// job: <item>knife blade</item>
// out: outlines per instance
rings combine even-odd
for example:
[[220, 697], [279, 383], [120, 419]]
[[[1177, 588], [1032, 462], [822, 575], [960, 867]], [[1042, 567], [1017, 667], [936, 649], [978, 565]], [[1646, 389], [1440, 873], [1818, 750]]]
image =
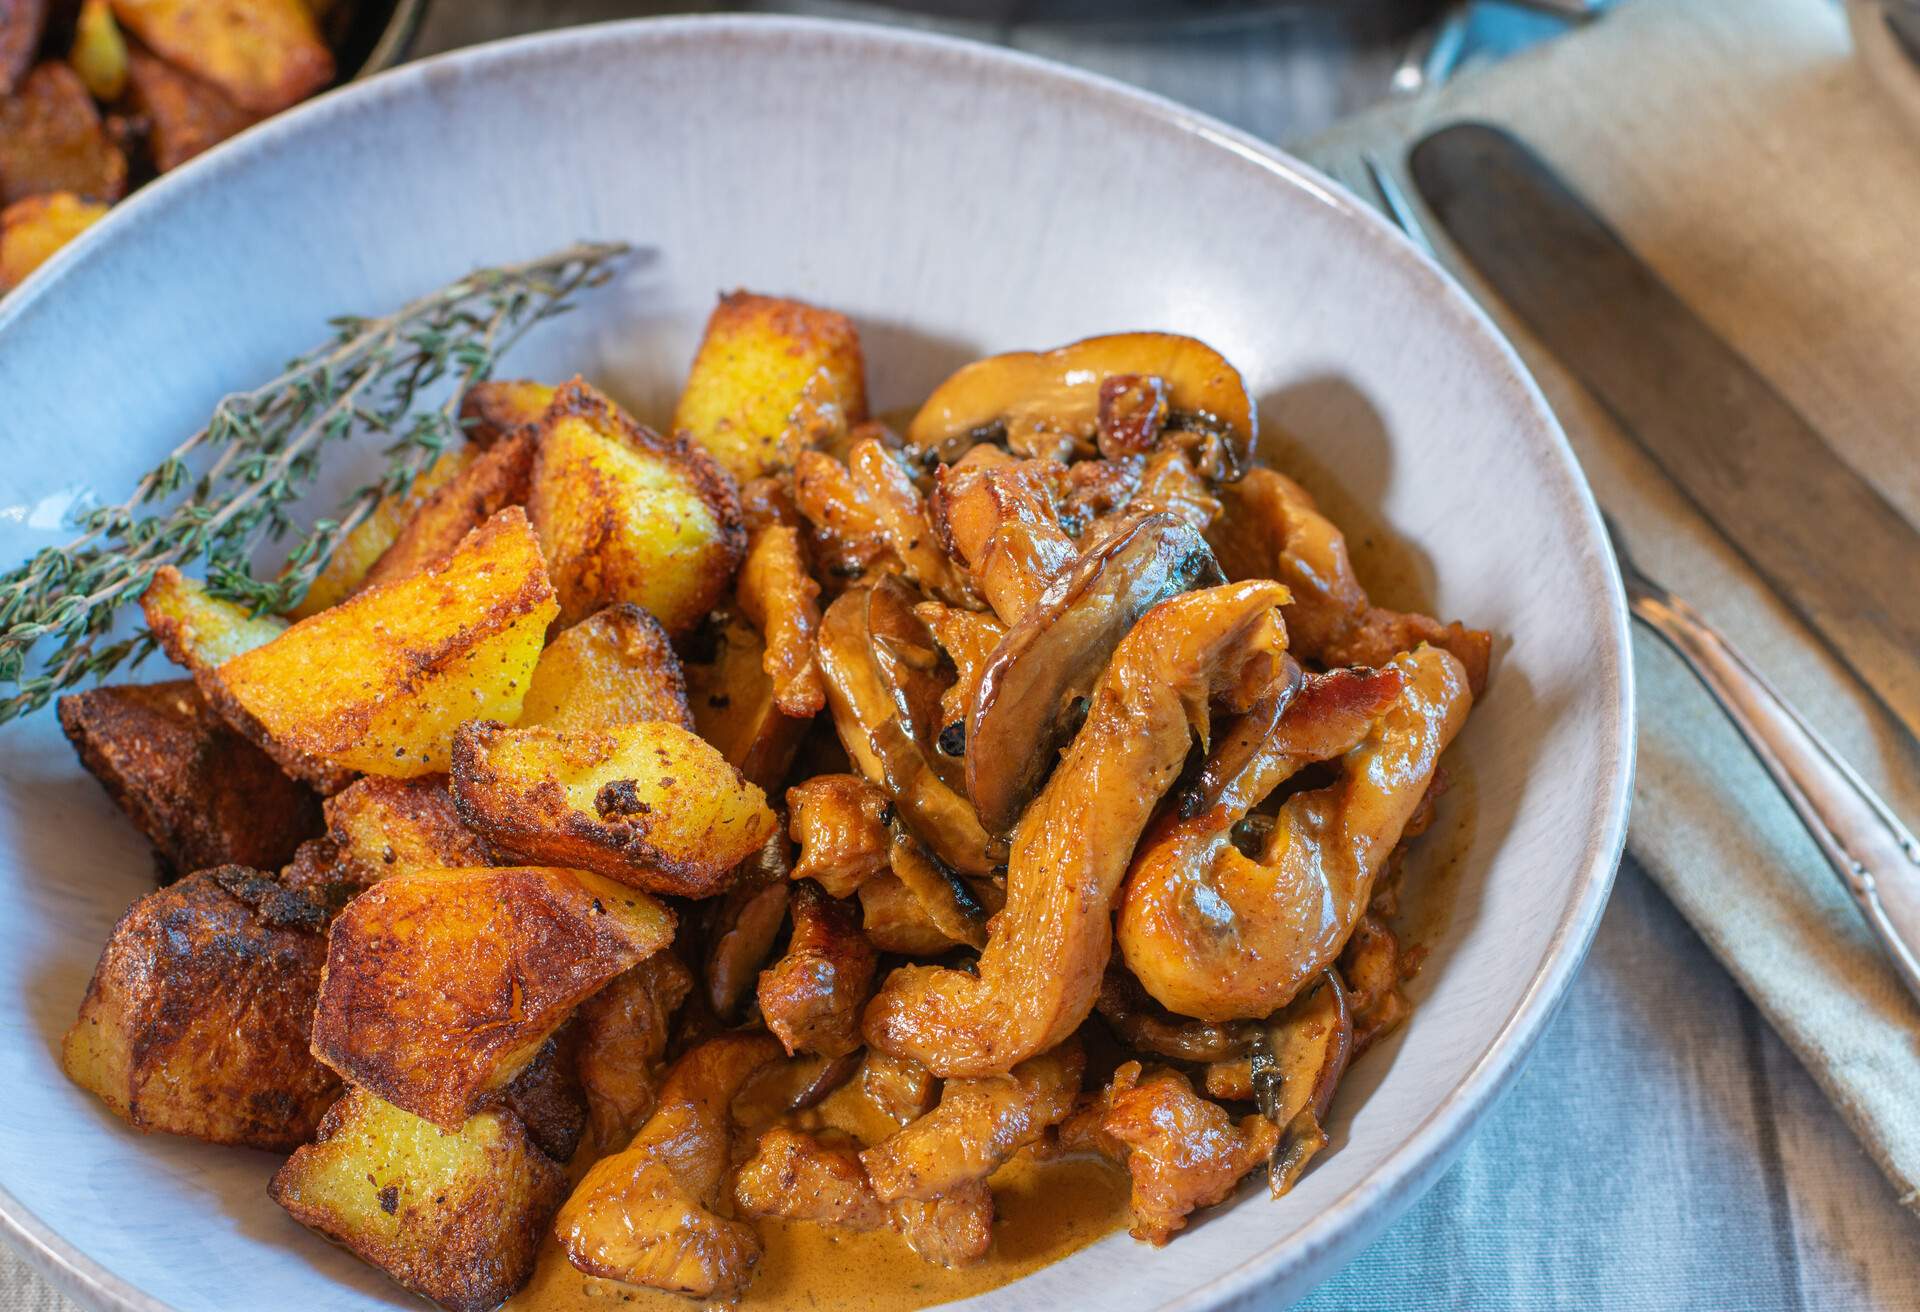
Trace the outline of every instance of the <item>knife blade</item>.
[[1786, 603], [1920, 741], [1920, 534], [1887, 499], [1837, 455], [1805, 418], [1673, 292], [1551, 167], [1504, 129], [1464, 122], [1436, 131], [1417, 144], [1409, 158], [1412, 177], [1435, 216], [1480, 274]]

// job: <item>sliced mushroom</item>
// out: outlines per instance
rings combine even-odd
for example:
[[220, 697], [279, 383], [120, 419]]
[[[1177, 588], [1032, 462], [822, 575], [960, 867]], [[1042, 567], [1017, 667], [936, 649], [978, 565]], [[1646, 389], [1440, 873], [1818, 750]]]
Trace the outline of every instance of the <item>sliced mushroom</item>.
[[1099, 1014], [1128, 1047], [1175, 1060], [1203, 1063], [1229, 1062], [1245, 1057], [1256, 1043], [1256, 1027], [1246, 1023], [1219, 1024], [1174, 1015], [1155, 1003], [1124, 968], [1115, 963], [1108, 966], [1095, 1007]]
[[897, 822], [892, 827], [890, 866], [893, 874], [914, 894], [935, 926], [952, 941], [980, 949], [987, 944], [987, 921], [1004, 899], [995, 885], [980, 880], [980, 889], [990, 890], [991, 904], [970, 884], [926, 852], [923, 846]]
[[1201, 341], [1176, 334], [1138, 332], [1093, 337], [1045, 353], [1014, 352], [978, 361], [953, 374], [927, 399], [907, 431], [909, 445], [926, 450], [948, 450], [962, 440], [1001, 435], [1015, 453], [1058, 456], [1091, 446], [1099, 431], [1102, 386], [1114, 376], [1133, 376], [1137, 388], [1150, 378], [1162, 385], [1167, 426], [1177, 431], [1219, 438], [1201, 464], [1210, 477], [1232, 480], [1248, 467], [1257, 433], [1257, 416], [1241, 375], [1225, 358]]
[[725, 896], [714, 903], [708, 928], [705, 967], [708, 1001], [718, 1018], [733, 1020], [742, 1000], [751, 992], [786, 919], [790, 890], [791, 846], [783, 825], [758, 851], [735, 867], [734, 883]]
[[1260, 1028], [1251, 1061], [1252, 1089], [1262, 1111], [1280, 1132], [1269, 1160], [1270, 1189], [1276, 1198], [1291, 1190], [1312, 1158], [1329, 1142], [1323, 1126], [1334, 1091], [1353, 1053], [1354, 1027], [1338, 972], [1327, 970], [1318, 983]]
[[836, 731], [858, 771], [890, 795], [903, 821], [950, 866], [965, 875], [986, 876], [993, 873], [989, 839], [966, 799], [941, 780], [911, 725], [903, 722], [903, 708], [896, 702], [881, 671], [868, 618], [875, 589], [862, 589], [842, 595], [827, 609], [817, 640], [817, 651]]
[[990, 833], [1009, 833], [1045, 781], [1075, 728], [1075, 703], [1089, 696], [1121, 641], [1151, 608], [1175, 595], [1221, 581], [1219, 571], [1202, 536], [1173, 515], [1153, 515], [1082, 556], [1008, 632], [984, 670], [967, 727], [967, 783], [977, 819]]

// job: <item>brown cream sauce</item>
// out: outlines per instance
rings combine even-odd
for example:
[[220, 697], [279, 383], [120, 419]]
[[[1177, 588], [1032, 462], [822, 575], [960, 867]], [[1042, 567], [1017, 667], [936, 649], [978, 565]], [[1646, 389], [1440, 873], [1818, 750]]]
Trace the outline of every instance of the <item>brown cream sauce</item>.
[[[891, 1230], [864, 1232], [761, 1217], [753, 1222], [766, 1247], [750, 1287], [735, 1306], [742, 1312], [906, 1312], [968, 1297], [1003, 1286], [1066, 1257], [1127, 1224], [1129, 1183], [1125, 1172], [1102, 1160], [1082, 1157], [1038, 1163], [1022, 1152], [991, 1177], [996, 1211], [992, 1249], [983, 1261], [962, 1269], [949, 1269], [924, 1262]], [[777, 1109], [820, 1068], [818, 1060], [779, 1065], [745, 1087], [733, 1107], [745, 1150], [759, 1128], [780, 1119], [805, 1130], [839, 1130], [865, 1145], [880, 1141], [899, 1127], [862, 1095], [857, 1077], [811, 1110], [780, 1116]], [[570, 1266], [549, 1233], [531, 1283], [505, 1306], [508, 1312], [686, 1312], [720, 1305], [587, 1277]], [[588, 1165], [575, 1161], [576, 1177]]]

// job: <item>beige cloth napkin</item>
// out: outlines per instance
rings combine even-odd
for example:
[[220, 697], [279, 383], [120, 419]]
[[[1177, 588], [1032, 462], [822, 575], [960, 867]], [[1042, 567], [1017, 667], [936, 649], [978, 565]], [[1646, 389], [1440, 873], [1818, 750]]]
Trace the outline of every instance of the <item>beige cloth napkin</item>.
[[[1405, 181], [1403, 149], [1435, 125], [1470, 118], [1504, 123], [1556, 165], [1695, 309], [1788, 396], [1844, 456], [1920, 523], [1920, 141], [1853, 57], [1843, 13], [1823, 0], [1637, 0], [1583, 30], [1507, 63], [1466, 75], [1430, 99], [1357, 117], [1300, 150], [1365, 196], [1355, 158], [1366, 147]], [[1630, 847], [1827, 1091], [1908, 1207], [1920, 1212], [1920, 1007], [1904, 992], [1850, 900], [1716, 705], [1655, 638], [1636, 631], [1640, 744]], [[1920, 755], [1604, 413], [1467, 272], [1462, 277], [1512, 336], [1562, 420], [1601, 502], [1619, 518], [1647, 571], [1702, 608], [1912, 822], [1920, 821]], [[1445, 258], [1462, 273], [1437, 224], [1429, 227]]]

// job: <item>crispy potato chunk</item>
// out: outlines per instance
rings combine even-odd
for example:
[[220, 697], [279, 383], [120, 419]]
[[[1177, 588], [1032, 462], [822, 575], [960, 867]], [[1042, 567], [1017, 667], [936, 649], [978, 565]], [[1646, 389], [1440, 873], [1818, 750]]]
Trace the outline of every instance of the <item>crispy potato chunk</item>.
[[737, 291], [722, 297], [711, 316], [673, 417], [672, 429], [690, 434], [742, 483], [782, 465], [781, 438], [805, 388], [813, 382], [815, 396], [826, 395], [854, 424], [867, 418], [864, 367], [858, 333], [847, 316], [797, 301]]
[[83, 200], [70, 192], [55, 192], [23, 198], [0, 211], [0, 294], [12, 289], [60, 249], [107, 213], [109, 206]]
[[670, 1020], [693, 989], [693, 975], [674, 953], [663, 950], [625, 972], [579, 1006], [577, 1023], [580, 1033], [577, 1055], [578, 1074], [587, 1100], [593, 1146], [601, 1154], [622, 1150], [653, 1112], [658, 1097], [660, 1064], [670, 1038]]
[[12, 95], [0, 100], [0, 206], [34, 195], [66, 191], [94, 201], [109, 202], [119, 199], [126, 190], [127, 164], [123, 151], [108, 138], [94, 103], [79, 75], [63, 63], [47, 62], [36, 66], [19, 84]]
[[339, 603], [360, 589], [370, 572], [432, 493], [480, 457], [479, 451], [469, 446], [444, 452], [403, 492], [389, 493], [381, 499], [371, 514], [338, 545], [325, 567], [319, 572], [301, 603], [288, 613], [294, 619], [304, 619]]
[[344, 768], [401, 778], [447, 769], [454, 730], [469, 719], [516, 719], [548, 624], [558, 611], [537, 543], [521, 511], [510, 506], [467, 537], [453, 555], [420, 573], [367, 591], [298, 624], [275, 640], [223, 663], [216, 672], [221, 688], [278, 743]]
[[353, 901], [333, 923], [313, 1023], [312, 1052], [351, 1081], [444, 1128], [457, 1129], [487, 1098], [517, 1076], [580, 1001], [672, 940], [673, 915], [648, 895], [582, 871], [521, 867], [442, 871], [383, 881]]
[[779, 826], [760, 788], [745, 780], [713, 747], [686, 729], [661, 721], [626, 726], [609, 733], [562, 733], [546, 728], [512, 729], [485, 721], [463, 725], [454, 742], [454, 794], [464, 820], [504, 850], [526, 859], [575, 866], [658, 892], [697, 897], [722, 891], [734, 866], [755, 852]]
[[137, 48], [127, 54], [128, 106], [148, 121], [148, 149], [158, 172], [166, 173], [258, 122], [260, 116], [233, 103], [217, 86]]
[[488, 1312], [522, 1287], [532, 1275], [541, 1236], [567, 1190], [564, 1170], [538, 1150], [517, 1118], [505, 1108], [481, 1112], [452, 1133], [384, 1102], [364, 1089], [351, 1089], [325, 1117], [317, 1141], [299, 1149], [274, 1175], [269, 1194], [298, 1221], [335, 1241], [413, 1291], [454, 1312]]
[[528, 496], [535, 447], [531, 433], [520, 433], [493, 444], [428, 493], [371, 568], [361, 586], [371, 587], [408, 577], [450, 556], [468, 535], [506, 507], [523, 504]]
[[177, 1134], [216, 1143], [286, 1150], [308, 1139], [338, 1091], [338, 1082], [307, 1051], [307, 1031], [326, 951], [325, 912], [315, 901], [255, 871], [228, 866], [198, 872], [136, 902], [113, 930], [64, 1047], [63, 1059], [68, 1075], [139, 1130]]
[[695, 724], [689, 709], [684, 674], [667, 634], [650, 614], [636, 606], [624, 603], [609, 607], [564, 630], [546, 646], [534, 670], [518, 725], [524, 727], [543, 726], [562, 733], [589, 731], [611, 732], [626, 725], [662, 720], [691, 730]]
[[462, 399], [459, 418], [471, 442], [482, 448], [489, 447], [516, 429], [538, 423], [559, 392], [557, 387], [529, 380], [482, 380], [468, 388]]
[[352, 862], [359, 883], [370, 885], [387, 878], [490, 864], [496, 854], [482, 837], [461, 823], [446, 775], [427, 775], [403, 780], [366, 775], [324, 803], [329, 836], [339, 847], [342, 859]]
[[737, 491], [711, 457], [681, 436], [666, 440], [630, 420], [606, 398], [577, 379], [562, 388], [539, 425], [538, 450], [528, 507], [560, 596], [563, 618], [572, 623], [609, 604], [631, 601], [652, 613], [671, 634], [683, 634], [705, 617], [719, 599], [744, 555], [745, 537]]
[[82, 0], [75, 22], [74, 36], [67, 60], [97, 101], [110, 102], [119, 99], [126, 86], [128, 52], [126, 42], [112, 14], [111, 0]]
[[239, 107], [261, 114], [278, 113], [333, 81], [334, 59], [300, 0], [114, 0], [114, 11], [121, 23], [159, 56], [217, 86]]
[[698, 732], [724, 755], [746, 778], [764, 790], [776, 790], [784, 780], [805, 735], [809, 721], [786, 715], [777, 704], [773, 682], [765, 670], [765, 644], [759, 631], [739, 614], [727, 614], [716, 627], [714, 659], [686, 666], [690, 706]]
[[9, 95], [32, 63], [34, 55], [39, 46], [47, 14], [46, 0], [0, 0], [0, 96]]
[[102, 687], [60, 698], [57, 709], [61, 726], [82, 762], [153, 845], [163, 874], [168, 877], [227, 864], [274, 870], [290, 861], [300, 844], [320, 832], [319, 802], [308, 788], [287, 777], [266, 754], [238, 734], [208, 708], [190, 681], [181, 680], [157, 684]]
[[185, 578], [172, 566], [161, 567], [140, 600], [145, 620], [166, 655], [179, 666], [195, 673], [214, 668], [285, 633], [289, 626], [285, 620], [269, 615], [253, 616], [243, 607], [212, 597], [201, 582]]

